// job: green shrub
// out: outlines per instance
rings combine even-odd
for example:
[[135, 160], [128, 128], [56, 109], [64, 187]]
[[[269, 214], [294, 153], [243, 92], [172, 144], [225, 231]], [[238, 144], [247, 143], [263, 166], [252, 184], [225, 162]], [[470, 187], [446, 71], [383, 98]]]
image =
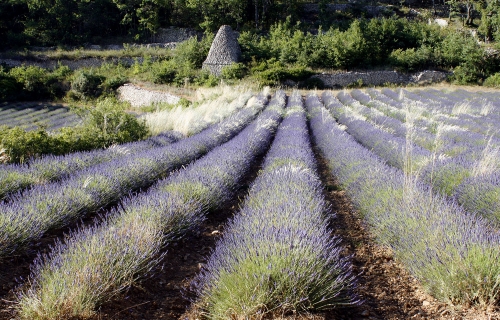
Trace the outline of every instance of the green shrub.
[[0, 66], [0, 101], [4, 101], [13, 100], [17, 99], [18, 95], [22, 91], [22, 87], [16, 80], [13, 76], [6, 72], [4, 68]]
[[92, 69], [88, 70], [80, 70], [76, 71], [71, 82], [71, 89], [76, 96], [80, 99], [87, 100], [91, 98], [96, 98], [101, 94], [102, 90], [101, 85], [104, 81], [106, 77], [99, 75]]
[[177, 72], [175, 64], [171, 61], [161, 61], [152, 71], [152, 81], [157, 84], [169, 84], [173, 82], [175, 80]]
[[35, 66], [21, 66], [12, 68], [9, 73], [22, 88], [22, 92], [19, 93], [19, 98], [25, 100], [30, 100], [45, 99], [50, 97], [50, 92], [48, 88], [49, 72], [45, 69]]
[[273, 58], [269, 60], [259, 63], [254, 63], [254, 65], [251, 69], [251, 74], [262, 86], [277, 85], [285, 80], [289, 79], [295, 81], [302, 81], [310, 77], [313, 73], [304, 66], [296, 65], [288, 66]]
[[11, 128], [3, 127], [0, 131], [0, 161], [18, 163], [25, 162], [31, 158], [46, 154], [60, 155], [72, 152], [88, 150], [144, 139], [149, 135], [145, 122], [137, 120], [134, 116], [125, 112], [128, 104], [119, 102], [112, 98], [107, 98], [99, 101], [95, 107], [84, 110], [84, 125], [76, 127], [66, 127], [50, 134], [43, 128], [28, 132], [18, 127]]
[[103, 91], [106, 93], [112, 93], [117, 89], [124, 84], [128, 82], [128, 78], [122, 75], [117, 75], [112, 77], [105, 79], [101, 86]]
[[52, 139], [44, 129], [39, 129], [35, 131], [26, 131], [18, 127], [12, 128], [3, 127], [0, 131], [0, 149], [3, 149], [5, 154], [5, 161], [16, 163], [22, 163], [32, 158], [44, 153], [51, 153], [53, 150], [54, 144]]
[[400, 49], [394, 50], [389, 56], [389, 63], [394, 66], [399, 70], [404, 71], [414, 71], [421, 70], [427, 67], [432, 64], [433, 58], [433, 53], [432, 48], [425, 46], [416, 49], [414, 48], [404, 50]]
[[173, 59], [175, 64], [179, 66], [184, 65], [190, 65], [194, 68], [198, 69], [202, 67], [203, 62], [206, 58], [210, 49], [210, 47], [214, 37], [210, 32], [203, 37], [202, 41], [198, 41], [196, 37], [192, 37], [189, 39], [178, 44], [173, 51]]
[[96, 129], [98, 133], [104, 137], [106, 146], [116, 143], [124, 143], [139, 140], [145, 138], [149, 133], [144, 121], [139, 121], [132, 115], [125, 112], [125, 110], [129, 105], [123, 102], [120, 102], [113, 98], [106, 98], [106, 99], [99, 101], [95, 107], [90, 109], [84, 124], [91, 128]]
[[483, 84], [484, 86], [500, 88], [500, 72], [490, 76], [485, 80]]
[[220, 79], [211, 73], [207, 70], [201, 70], [201, 71], [198, 75], [194, 80], [195, 84], [202, 86], [209, 87], [214, 87], [218, 85], [220, 83]]
[[233, 63], [233, 64], [223, 67], [221, 71], [221, 78], [226, 79], [241, 79], [245, 76], [246, 72], [246, 68], [244, 64], [242, 63]]
[[324, 82], [319, 78], [314, 77], [310, 77], [304, 81], [303, 87], [307, 89], [324, 89], [325, 87]]
[[474, 67], [466, 64], [461, 64], [453, 69], [453, 74], [450, 79], [453, 83], [461, 85], [473, 84], [477, 84], [480, 79], [480, 74], [476, 71]]

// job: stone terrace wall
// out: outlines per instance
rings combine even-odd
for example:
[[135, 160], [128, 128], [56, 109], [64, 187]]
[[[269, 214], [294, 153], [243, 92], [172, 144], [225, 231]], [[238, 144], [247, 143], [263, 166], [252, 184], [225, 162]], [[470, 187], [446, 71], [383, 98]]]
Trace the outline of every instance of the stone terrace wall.
[[163, 102], [171, 104], [176, 104], [180, 101], [180, 97], [164, 92], [155, 91], [144, 89], [134, 85], [130, 84], [126, 84], [118, 88], [118, 93], [120, 101], [126, 101], [130, 102], [132, 106], [146, 106], [150, 105], [154, 103], [161, 103]]
[[326, 88], [331, 88], [346, 87], [360, 82], [364, 85], [373, 86], [380, 86], [386, 84], [409, 84], [413, 83], [418, 84], [426, 84], [444, 81], [449, 74], [444, 72], [427, 70], [413, 74], [405, 74], [394, 71], [378, 71], [356, 72], [350, 72], [330, 74], [320, 74], [312, 76], [311, 78], [317, 78], [323, 81]]
[[185, 28], [179, 28], [172, 27], [168, 28], [160, 28], [157, 32], [153, 37], [153, 41], [159, 43], [173, 43], [185, 41], [194, 36], [199, 37], [198, 33], [193, 30]]
[[29, 65], [36, 66], [48, 69], [55, 69], [58, 65], [58, 63], [67, 66], [72, 70], [84, 67], [98, 67], [105, 63], [113, 63], [117, 64], [119, 62], [125, 65], [131, 66], [136, 60], [140, 63], [142, 63], [143, 59], [141, 56], [136, 58], [115, 58], [107, 59], [91, 58], [87, 58], [75, 60], [55, 60], [51, 59], [32, 61], [34, 60], [0, 59], [0, 64], [5, 64], [11, 67], [19, 66], [23, 65]]

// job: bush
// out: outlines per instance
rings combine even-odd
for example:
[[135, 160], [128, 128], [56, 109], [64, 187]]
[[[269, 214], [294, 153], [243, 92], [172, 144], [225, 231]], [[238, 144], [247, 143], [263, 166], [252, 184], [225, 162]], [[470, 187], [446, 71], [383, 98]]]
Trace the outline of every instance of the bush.
[[103, 91], [103, 92], [111, 94], [112, 93], [117, 89], [124, 84], [128, 82], [128, 80], [125, 76], [121, 75], [117, 75], [110, 78], [106, 78], [102, 84], [101, 86]]
[[25, 100], [30, 100], [45, 99], [50, 97], [49, 85], [48, 80], [50, 79], [48, 75], [49, 74], [47, 70], [36, 66], [23, 66], [12, 68], [9, 73], [15, 80], [20, 86], [22, 90], [19, 94], [19, 98]]
[[223, 67], [221, 71], [221, 78], [226, 79], [241, 79], [245, 76], [246, 72], [246, 68], [244, 64], [242, 63], [233, 63], [233, 64]]
[[500, 88], [500, 73], [497, 73], [490, 76], [484, 81], [483, 85], [489, 87], [493, 87]]
[[99, 101], [95, 107], [90, 109], [85, 121], [85, 126], [89, 127], [96, 130], [98, 134], [102, 136], [105, 144], [105, 146], [117, 143], [124, 143], [139, 140], [145, 138], [148, 134], [148, 130], [144, 121], [139, 121], [132, 115], [125, 112], [125, 108], [129, 107], [127, 103], [119, 102], [113, 98], [106, 98], [106, 99]]
[[76, 96], [80, 99], [86, 100], [97, 97], [102, 93], [101, 85], [105, 79], [103, 76], [96, 74], [94, 70], [90, 69], [91, 70], [79, 70], [75, 73], [71, 82], [71, 89]]
[[203, 62], [206, 58], [210, 49], [214, 36], [210, 32], [203, 37], [202, 41], [198, 41], [196, 37], [192, 37], [189, 39], [178, 44], [174, 50], [173, 60], [175, 65], [179, 66], [184, 65], [190, 65], [198, 69], [202, 67]]
[[324, 83], [320, 78], [313, 77], [306, 79], [304, 82], [303, 87], [307, 89], [324, 89], [325, 87]]
[[476, 71], [474, 67], [466, 64], [461, 64], [453, 69], [453, 74], [450, 78], [451, 81], [456, 84], [462, 85], [473, 84], [477, 84], [480, 80], [481, 75]]
[[309, 70], [306, 69], [306, 67], [298, 65], [287, 66], [273, 58], [269, 60], [259, 63], [254, 63], [254, 65], [251, 69], [252, 76], [258, 81], [261, 86], [277, 85], [284, 81], [288, 79], [295, 81], [302, 81], [310, 77], [313, 73]]
[[194, 80], [195, 83], [202, 86], [209, 87], [213, 87], [217, 86], [220, 82], [219, 78], [212, 74], [207, 70], [201, 70], [201, 71], [198, 75]]
[[127, 104], [119, 102], [112, 98], [107, 98], [98, 102], [96, 106], [85, 110], [84, 125], [76, 127], [65, 127], [56, 132], [50, 134], [42, 128], [35, 131], [26, 131], [18, 127], [11, 128], [3, 127], [0, 131], [0, 156], [3, 162], [23, 163], [34, 157], [46, 154], [60, 155], [72, 152], [102, 148], [112, 145], [145, 139], [149, 134], [146, 124], [138, 120], [132, 115], [125, 112]]
[[168, 84], [173, 83], [175, 79], [177, 74], [177, 70], [174, 62], [172, 61], [163, 61], [158, 63], [152, 71], [152, 81], [157, 84]]
[[19, 94], [22, 90], [22, 86], [16, 81], [16, 79], [7, 72], [5, 70], [3, 67], [0, 67], [0, 101], [14, 100], [18, 98]]
[[421, 70], [427, 67], [432, 64], [433, 60], [433, 53], [432, 48], [425, 46], [416, 49], [414, 48], [404, 50], [398, 49], [392, 52], [389, 56], [389, 63], [397, 68], [398, 70], [408, 72], [414, 71]]
[[7, 162], [20, 163], [27, 161], [31, 158], [44, 153], [52, 153], [54, 145], [54, 142], [44, 129], [39, 129], [35, 131], [26, 131], [18, 127], [12, 128], [3, 127], [0, 131], [0, 150], [3, 149], [4, 153], [3, 159]]

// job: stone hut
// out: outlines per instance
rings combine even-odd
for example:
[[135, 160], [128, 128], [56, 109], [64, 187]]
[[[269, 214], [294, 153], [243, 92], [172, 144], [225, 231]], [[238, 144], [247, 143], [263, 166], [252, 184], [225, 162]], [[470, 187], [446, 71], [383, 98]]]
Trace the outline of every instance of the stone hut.
[[241, 57], [241, 50], [235, 33], [229, 25], [222, 25], [218, 31], [214, 39], [207, 57], [203, 64], [203, 68], [209, 70], [213, 75], [220, 76], [222, 68], [224, 67], [240, 61]]

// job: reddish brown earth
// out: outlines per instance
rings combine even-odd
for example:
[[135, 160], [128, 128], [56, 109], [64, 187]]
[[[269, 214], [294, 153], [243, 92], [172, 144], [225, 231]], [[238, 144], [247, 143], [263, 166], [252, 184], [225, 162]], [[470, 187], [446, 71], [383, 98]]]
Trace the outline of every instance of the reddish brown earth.
[[[359, 319], [439, 319], [456, 320], [460, 319], [473, 320], [500, 319], [500, 310], [479, 310], [472, 308], [453, 307], [435, 300], [424, 292], [418, 281], [411, 276], [400, 263], [394, 260], [391, 250], [376, 244], [372, 235], [359, 214], [353, 207], [348, 197], [328, 171], [326, 161], [316, 152], [319, 163], [320, 175], [325, 187], [324, 195], [331, 206], [331, 210], [337, 214], [331, 221], [332, 233], [342, 238], [346, 254], [353, 256], [354, 273], [359, 275], [357, 292], [363, 301], [362, 305], [323, 313], [282, 317], [281, 319], [312, 319], [316, 320]], [[211, 212], [199, 231], [169, 246], [161, 267], [154, 276], [133, 286], [127, 291], [100, 306], [92, 320], [118, 319], [122, 320], [149, 319], [198, 319], [196, 311], [189, 310], [191, 303], [185, 296], [190, 283], [215, 246], [216, 242], [224, 232], [224, 226], [230, 217], [237, 213], [239, 204], [248, 190], [242, 187], [233, 201], [217, 211]], [[29, 270], [30, 259], [26, 257], [15, 257], [2, 265], [0, 283], [0, 320], [16, 318], [11, 309], [14, 297], [12, 288], [16, 286], [16, 277], [25, 277]], [[254, 179], [259, 168], [255, 165], [251, 173], [246, 179], [246, 186]], [[43, 241], [50, 242], [61, 235], [54, 234]], [[47, 251], [47, 245], [41, 243], [40, 247]]]

